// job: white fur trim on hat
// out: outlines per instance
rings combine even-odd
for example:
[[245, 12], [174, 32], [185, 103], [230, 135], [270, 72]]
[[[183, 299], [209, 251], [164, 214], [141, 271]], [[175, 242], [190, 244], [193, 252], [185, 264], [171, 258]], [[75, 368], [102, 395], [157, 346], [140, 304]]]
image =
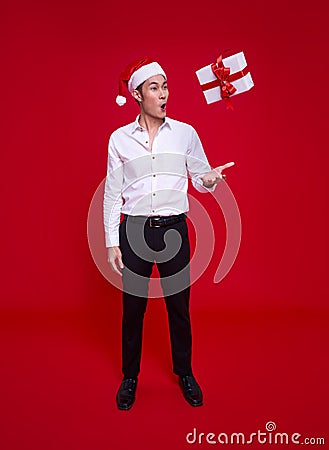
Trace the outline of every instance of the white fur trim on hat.
[[149, 78], [153, 76], [159, 75], [163, 75], [166, 80], [166, 75], [164, 71], [160, 65], [156, 62], [151, 63], [143, 66], [134, 72], [128, 82], [128, 90], [131, 92], [138, 87], [138, 86]]

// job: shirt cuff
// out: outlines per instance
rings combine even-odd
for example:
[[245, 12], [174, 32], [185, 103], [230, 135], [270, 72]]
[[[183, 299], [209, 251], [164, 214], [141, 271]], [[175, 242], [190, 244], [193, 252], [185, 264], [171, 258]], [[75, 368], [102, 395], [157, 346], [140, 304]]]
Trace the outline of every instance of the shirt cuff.
[[112, 235], [106, 234], [105, 236], [106, 248], [117, 246], [119, 246], [119, 236], [118, 234]]

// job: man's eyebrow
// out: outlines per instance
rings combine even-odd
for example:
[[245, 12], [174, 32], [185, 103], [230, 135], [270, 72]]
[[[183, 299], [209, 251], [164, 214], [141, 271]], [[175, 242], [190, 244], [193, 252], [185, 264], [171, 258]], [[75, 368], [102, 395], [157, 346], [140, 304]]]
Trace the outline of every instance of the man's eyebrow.
[[[148, 86], [151, 86], [153, 84], [157, 85], [161, 84], [155, 81], [152, 82], [150, 82]], [[167, 80], [165, 80], [162, 84], [162, 85], [167, 84]]]

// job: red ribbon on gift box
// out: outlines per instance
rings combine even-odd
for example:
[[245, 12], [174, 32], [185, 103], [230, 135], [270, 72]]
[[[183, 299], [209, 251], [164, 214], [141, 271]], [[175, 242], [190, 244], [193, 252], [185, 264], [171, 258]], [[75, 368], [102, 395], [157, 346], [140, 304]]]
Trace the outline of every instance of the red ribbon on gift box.
[[221, 97], [226, 103], [228, 109], [233, 109], [233, 106], [229, 97], [237, 90], [230, 82], [235, 81], [245, 76], [249, 71], [247, 66], [243, 69], [233, 74], [230, 74], [230, 68], [224, 66], [222, 59], [222, 53], [217, 59], [216, 63], [211, 64], [211, 68], [213, 72], [217, 79], [207, 83], [201, 85], [203, 91], [219, 86], [221, 91]]

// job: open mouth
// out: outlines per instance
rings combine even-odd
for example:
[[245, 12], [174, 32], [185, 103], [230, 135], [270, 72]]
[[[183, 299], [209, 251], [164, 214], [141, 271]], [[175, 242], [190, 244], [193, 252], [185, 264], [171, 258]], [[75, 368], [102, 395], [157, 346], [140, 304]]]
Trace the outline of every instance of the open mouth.
[[166, 103], [165, 103], [161, 105], [161, 108], [164, 112], [166, 109]]

